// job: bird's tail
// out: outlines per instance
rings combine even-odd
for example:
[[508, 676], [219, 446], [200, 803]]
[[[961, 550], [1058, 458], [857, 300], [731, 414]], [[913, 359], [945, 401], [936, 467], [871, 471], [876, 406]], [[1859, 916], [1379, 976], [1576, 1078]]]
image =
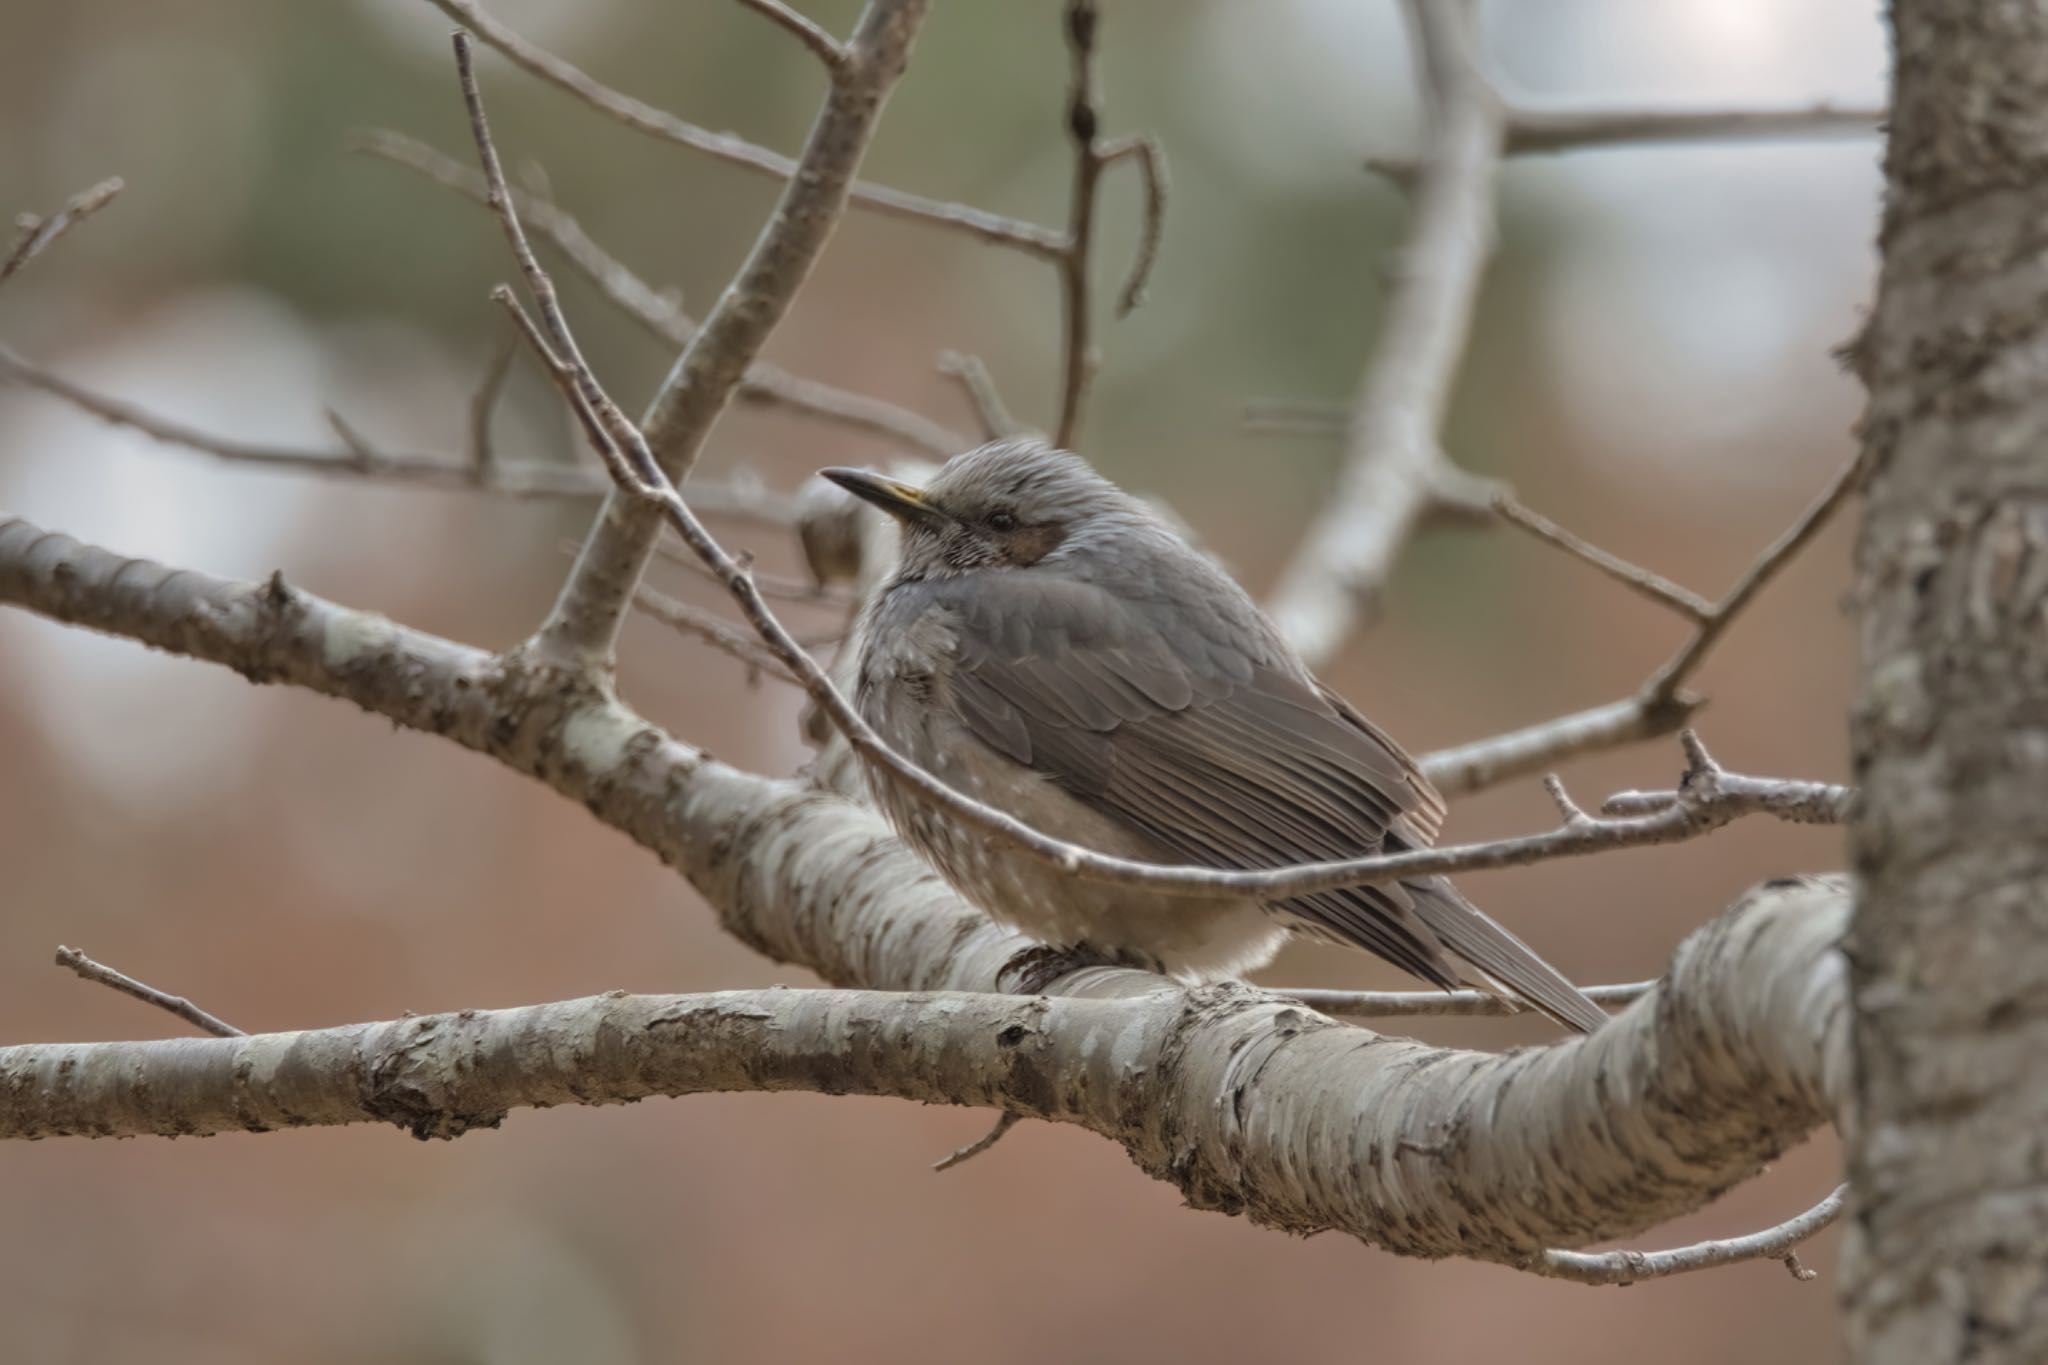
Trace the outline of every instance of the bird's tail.
[[1516, 998], [1568, 1028], [1589, 1033], [1609, 1019], [1605, 1011], [1515, 936], [1466, 900], [1443, 878], [1401, 884], [1412, 898], [1414, 912], [1451, 953], [1478, 971]]

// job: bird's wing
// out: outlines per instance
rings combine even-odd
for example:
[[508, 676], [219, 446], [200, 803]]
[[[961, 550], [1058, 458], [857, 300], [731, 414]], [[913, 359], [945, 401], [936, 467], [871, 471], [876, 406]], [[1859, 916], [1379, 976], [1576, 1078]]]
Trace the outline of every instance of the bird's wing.
[[[963, 722], [980, 741], [1055, 781], [1076, 798], [1152, 838], [1166, 857], [1218, 868], [1256, 868], [1365, 856], [1391, 846], [1420, 846], [1434, 836], [1443, 803], [1396, 743], [1319, 686], [1287, 656], [1264, 623], [1207, 619], [1162, 598], [1128, 599], [1070, 577], [1010, 570], [926, 587], [957, 621], [958, 652], [948, 696]], [[1280, 903], [1314, 934], [1368, 949], [1422, 978], [1449, 987], [1462, 979], [1405, 887], [1393, 885], [1332, 891]]]

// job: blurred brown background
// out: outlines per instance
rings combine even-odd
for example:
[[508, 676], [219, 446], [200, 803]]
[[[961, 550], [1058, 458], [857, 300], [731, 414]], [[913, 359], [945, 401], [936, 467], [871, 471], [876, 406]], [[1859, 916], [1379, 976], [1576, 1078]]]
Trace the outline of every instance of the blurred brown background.
[[[1499, 1268], [1400, 1261], [1332, 1236], [1305, 1242], [1185, 1209], [1100, 1139], [1034, 1124], [944, 1177], [928, 1162], [984, 1129], [988, 1115], [783, 1095], [515, 1114], [504, 1130], [426, 1146], [384, 1129], [0, 1148], [0, 1360], [54, 1362], [592, 1362], [771, 1360], [1824, 1360], [1837, 1353], [1832, 1293], [1764, 1263], [1617, 1292], [1536, 1281]], [[0, 632], [0, 1041], [162, 1035], [173, 1021], [50, 966], [63, 941], [262, 1031], [626, 990], [677, 991], [802, 981], [723, 938], [689, 889], [577, 807], [457, 749], [320, 700], [5, 612]], [[471, 205], [343, 149], [350, 128], [383, 124], [464, 149], [443, 16], [415, 0], [303, 5], [89, 1], [12, 7], [0, 56], [0, 207], [45, 210], [105, 174], [126, 176], [127, 195], [7, 291], [0, 335], [78, 379], [219, 432], [330, 448], [326, 404], [394, 448], [459, 449], [465, 401], [500, 325], [484, 291], [510, 271], [495, 227]], [[1825, 354], [1853, 329], [1872, 274], [1877, 143], [1604, 151], [1514, 164], [1503, 181], [1503, 232], [1449, 434], [1457, 456], [1599, 542], [1715, 596], [1844, 458], [1860, 396]], [[1416, 121], [1403, 37], [1392, 3], [1108, 3], [1103, 36], [1108, 131], [1152, 130], [1170, 157], [1174, 198], [1150, 305], [1111, 327], [1087, 449], [1113, 477], [1167, 495], [1254, 587], [1267, 584], [1334, 476], [1335, 443], [1244, 432], [1245, 399], [1348, 397], [1374, 325], [1402, 207], [1358, 162], [1411, 147]], [[41, 396], [0, 389], [0, 506], [111, 547], [234, 576], [282, 570], [310, 590], [490, 647], [515, 641], [546, 606], [589, 509], [329, 482], [217, 464], [102, 427]], [[1435, 531], [1410, 553], [1381, 623], [1331, 667], [1332, 681], [1420, 750], [1622, 695], [1681, 638], [1679, 623], [1514, 532]], [[947, 345], [983, 354], [1026, 419], [1051, 421], [1056, 297], [1049, 269], [941, 231], [853, 214], [770, 352], [790, 367], [972, 426], [931, 357]], [[1868, 5], [1544, 0], [1486, 10], [1487, 45], [1512, 90], [1561, 100], [1700, 105], [1878, 99], [1883, 37]], [[938, 5], [865, 169], [874, 179], [1057, 223], [1066, 211], [1059, 16], [1051, 3]], [[507, 156], [535, 160], [598, 238], [702, 310], [731, 270], [773, 198], [772, 184], [622, 130], [487, 55], [482, 70]], [[1761, 876], [1840, 864], [1835, 835], [1750, 823], [1701, 843], [1466, 879], [1466, 887], [1582, 982], [1653, 975], [1681, 935]], [[496, 12], [612, 83], [703, 123], [793, 150], [822, 89], [810, 60], [737, 4], [499, 2]], [[1840, 778], [1854, 647], [1840, 608], [1850, 534], [1834, 527], [1743, 622], [1706, 670], [1705, 736], [1732, 767]], [[801, 763], [794, 694], [641, 622], [627, 643], [630, 699], [722, 758], [776, 773]], [[707, 470], [750, 462], [773, 485], [889, 452], [817, 424], [736, 412], [714, 434]], [[1826, 1140], [1655, 1242], [1742, 1231], [1802, 1208], [1837, 1178]], [[567, 303], [616, 391], [644, 397], [669, 360], [572, 282]], [[499, 429], [509, 453], [562, 459], [562, 417], [523, 365]], [[1463, 840], [1542, 826], [1552, 814], [1533, 780], [1458, 806], [1450, 833]], [[1581, 800], [1675, 776], [1666, 742], [1579, 764], [1567, 774]], [[1298, 948], [1263, 976], [1276, 985], [1395, 984], [1365, 956]], [[1103, 294], [1133, 239], [1135, 185], [1110, 183]], [[1439, 1023], [1429, 1036], [1491, 1046], [1539, 1037], [1534, 1026]], [[792, 565], [787, 544], [744, 532], [766, 564]], [[841, 32], [854, 4], [805, 6]], [[1832, 1236], [1807, 1255], [1831, 1274]]]

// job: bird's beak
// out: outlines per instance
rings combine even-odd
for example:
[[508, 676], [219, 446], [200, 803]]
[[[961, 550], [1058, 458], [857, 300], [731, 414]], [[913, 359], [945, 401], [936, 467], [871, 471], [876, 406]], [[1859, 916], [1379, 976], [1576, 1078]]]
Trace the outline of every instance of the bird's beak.
[[927, 523], [940, 519], [942, 515], [926, 498], [923, 489], [864, 470], [836, 467], [820, 470], [821, 475], [857, 497], [877, 507], [906, 524]]

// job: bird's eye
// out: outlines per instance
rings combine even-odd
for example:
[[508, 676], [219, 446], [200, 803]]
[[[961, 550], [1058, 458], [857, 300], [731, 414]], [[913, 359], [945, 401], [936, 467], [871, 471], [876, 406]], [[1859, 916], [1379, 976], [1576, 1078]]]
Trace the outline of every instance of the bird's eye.
[[998, 510], [989, 514], [986, 520], [989, 529], [999, 533], [1008, 533], [1017, 529], [1019, 524], [1015, 515], [1007, 510]]

